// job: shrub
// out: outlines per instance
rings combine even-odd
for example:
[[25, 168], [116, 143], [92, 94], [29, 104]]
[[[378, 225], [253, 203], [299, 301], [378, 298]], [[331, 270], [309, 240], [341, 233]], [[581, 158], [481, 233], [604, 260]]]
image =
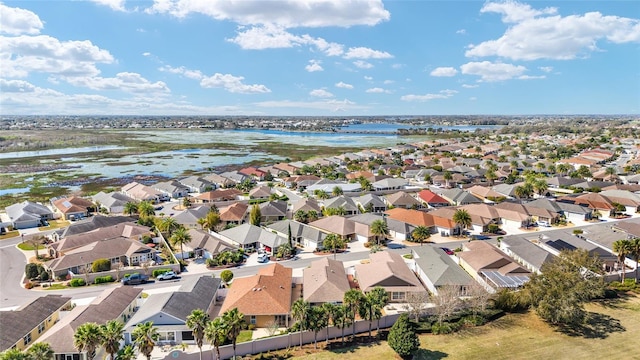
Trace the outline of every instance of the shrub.
[[220, 273], [220, 277], [222, 281], [226, 284], [227, 284], [233, 279], [234, 275], [232, 271], [227, 269], [228, 270], [224, 270]]
[[249, 324], [247, 328], [249, 329], [247, 330], [255, 330], [256, 326], [255, 324]]
[[48, 272], [43, 268], [40, 269], [42, 270], [39, 274], [38, 279], [42, 281], [46, 281], [49, 280], [50, 276]]
[[113, 276], [109, 275], [105, 275], [107, 276], [97, 277], [95, 278], [94, 282], [95, 284], [99, 284], [113, 282], [114, 280]]
[[453, 323], [443, 322], [442, 324], [436, 323], [432, 325], [432, 333], [436, 335], [441, 334], [449, 334], [455, 332], [460, 329], [460, 325], [457, 323]]
[[85, 280], [80, 278], [75, 278], [71, 280], [69, 284], [72, 287], [76, 287], [85, 286], [86, 284]]
[[31, 289], [35, 286], [33, 282], [30, 281], [25, 284], [25, 289]]
[[396, 353], [402, 357], [409, 357], [420, 348], [420, 342], [418, 337], [414, 330], [413, 324], [409, 321], [407, 313], [404, 313], [398, 318], [390, 330], [388, 337], [388, 344]]
[[38, 264], [30, 263], [28, 263], [25, 267], [25, 275], [27, 279], [34, 279], [38, 277], [40, 273], [40, 268], [42, 268], [42, 266]]
[[462, 324], [466, 325], [467, 326], [481, 326], [485, 324], [486, 320], [484, 316], [475, 314], [477, 315], [470, 315], [466, 316], [461, 319]]
[[111, 263], [109, 259], [98, 259], [93, 262], [93, 263], [91, 268], [92, 272], [100, 272], [107, 271], [111, 270]]
[[144, 235], [141, 240], [143, 242], [141, 243], [148, 244], [153, 242], [153, 241], [152, 237], [148, 235]]
[[172, 270], [168, 268], [163, 268], [165, 269], [157, 269], [153, 270], [152, 275], [154, 277], [156, 277], [167, 272], [172, 271]]
[[214, 267], [217, 266], [217, 262], [212, 258], [208, 258], [205, 260], [206, 266], [210, 267]]

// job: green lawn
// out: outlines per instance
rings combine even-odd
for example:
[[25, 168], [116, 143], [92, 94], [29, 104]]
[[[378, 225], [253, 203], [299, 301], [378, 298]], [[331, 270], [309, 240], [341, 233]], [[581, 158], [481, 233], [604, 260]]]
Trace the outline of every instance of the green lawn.
[[56, 229], [68, 226], [70, 222], [66, 220], [52, 220], [50, 221], [49, 222], [49, 226], [41, 227], [37, 228], [41, 231], [53, 230]]
[[0, 240], [3, 240], [12, 238], [16, 237], [20, 235], [18, 230], [12, 230], [14, 231], [9, 231], [2, 235], [0, 235]]
[[240, 343], [250, 341], [252, 340], [253, 331], [251, 330], [244, 330], [242, 331], [241, 331], [236, 341], [236, 343]]
[[[26, 243], [22, 243], [18, 244], [18, 248], [24, 251], [31, 251], [35, 249], [35, 247], [29, 243], [25, 242]], [[42, 250], [46, 248], [45, 247], [44, 245], [38, 245], [38, 250]]]
[[[516, 359], [579, 359], [602, 358], [606, 352], [606, 358], [632, 358], [638, 354], [637, 344], [640, 332], [640, 295], [631, 295], [628, 299], [601, 303], [595, 303], [588, 306], [592, 319], [587, 326], [567, 332], [563, 332], [544, 323], [532, 312], [521, 314], [509, 314], [485, 326], [467, 329], [453, 335], [420, 335], [421, 349], [414, 359]], [[305, 347], [306, 354], [295, 359], [334, 359], [339, 356], [341, 360], [358, 360], [395, 359], [395, 352], [384, 342], [336, 350], [313, 353], [312, 347]]]

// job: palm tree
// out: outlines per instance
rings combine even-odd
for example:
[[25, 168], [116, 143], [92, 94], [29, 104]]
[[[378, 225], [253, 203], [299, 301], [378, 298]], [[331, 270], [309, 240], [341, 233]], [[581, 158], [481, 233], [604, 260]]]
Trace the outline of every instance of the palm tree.
[[157, 220], [156, 228], [161, 232], [166, 233], [168, 233], [169, 238], [172, 234], [172, 232], [176, 230], [182, 226], [182, 225], [177, 222], [174, 218], [169, 217], [165, 217]]
[[325, 238], [322, 245], [325, 249], [329, 249], [333, 251], [335, 260], [336, 256], [337, 249], [342, 249], [344, 246], [344, 240], [338, 235], [334, 233], [329, 233]]
[[152, 203], [148, 201], [143, 201], [138, 204], [138, 213], [143, 217], [149, 217], [155, 215], [155, 209]]
[[187, 196], [186, 196], [183, 198], [182, 205], [184, 209], [188, 209], [191, 205], [191, 201], [189, 197]]
[[329, 198], [329, 194], [326, 191], [322, 190], [315, 190], [314, 193], [318, 199], [324, 200]]
[[344, 329], [351, 325], [349, 313], [349, 308], [344, 304], [342, 305], [338, 305], [334, 314], [333, 320], [333, 324], [337, 327], [341, 329], [342, 344], [344, 344]]
[[492, 186], [497, 178], [497, 175], [495, 171], [493, 170], [488, 170], [485, 174], [485, 178], [489, 181]]
[[146, 322], [137, 324], [133, 330], [132, 335], [134, 342], [140, 353], [144, 354], [146, 356], [147, 360], [151, 360], [151, 353], [154, 347], [160, 336], [158, 332], [157, 327], [153, 326], [153, 322], [148, 321]]
[[213, 321], [208, 322], [204, 332], [206, 338], [211, 344], [214, 348], [216, 352], [216, 358], [221, 359], [220, 355], [219, 348], [224, 342], [226, 338], [227, 332], [226, 325], [220, 317], [216, 317]]
[[322, 330], [323, 328], [327, 326], [327, 321], [323, 306], [315, 306], [311, 308], [309, 315], [308, 326], [310, 330], [314, 331], [314, 349], [317, 349], [317, 336], [318, 332]]
[[28, 350], [27, 349], [27, 354], [31, 360], [50, 360], [54, 358], [54, 351], [49, 343], [43, 342], [37, 342], [30, 346]]
[[370, 228], [371, 233], [376, 236], [376, 242], [379, 246], [380, 242], [379, 239], [381, 235], [384, 239], [389, 233], [389, 229], [387, 224], [385, 220], [379, 219], [381, 220], [376, 220], [371, 223]]
[[120, 348], [120, 343], [124, 338], [124, 325], [122, 322], [115, 320], [110, 320], [106, 322], [106, 324], [101, 326], [102, 338], [102, 344], [109, 355], [111, 360], [115, 360], [116, 354]]
[[205, 221], [202, 228], [206, 228], [211, 231], [215, 231], [221, 221], [219, 212], [211, 211], [209, 211], [204, 219]]
[[630, 253], [634, 258], [636, 264], [635, 275], [635, 279], [637, 283], [638, 277], [638, 263], [640, 259], [640, 237], [636, 237], [630, 240], [631, 243], [630, 246]]
[[261, 212], [260, 207], [256, 204], [254, 204], [251, 209], [250, 214], [250, 224], [254, 225], [255, 226], [260, 226], [261, 220]]
[[119, 350], [116, 356], [116, 360], [132, 360], [136, 358], [136, 355], [135, 350], [133, 346], [129, 344], [130, 345], [126, 345], [121, 349]]
[[546, 181], [544, 179], [540, 179], [533, 182], [532, 185], [534, 189], [540, 196], [544, 194], [544, 192], [548, 189], [548, 185]]
[[338, 306], [332, 303], [327, 302], [322, 304], [322, 305], [326, 319], [326, 333], [327, 331], [326, 340], [326, 345], [330, 344], [329, 343], [329, 327], [330, 323], [336, 324], [336, 323], [335, 319], [338, 314]]
[[353, 329], [352, 336], [355, 336], [355, 316], [356, 312], [360, 306], [364, 296], [360, 290], [352, 289], [347, 291], [344, 295], [343, 302], [347, 307], [349, 311], [347, 315], [349, 317], [350, 321], [353, 325]]
[[332, 195], [335, 197], [342, 195], [343, 195], [343, 189], [341, 187], [337, 186], [335, 186], [332, 190]]
[[456, 225], [460, 227], [462, 231], [466, 230], [467, 228], [471, 226], [472, 222], [471, 216], [466, 209], [459, 209], [457, 210], [456, 210], [453, 216], [453, 220]]
[[202, 348], [204, 336], [204, 332], [208, 322], [209, 322], [209, 315], [201, 309], [194, 309], [191, 314], [187, 316], [186, 321], [186, 325], [192, 332], [200, 353], [200, 360], [202, 360]]
[[200, 224], [201, 229], [204, 230], [206, 222], [206, 219], [204, 218], [199, 218], [199, 220], [198, 218], [196, 222], [199, 226]]
[[615, 177], [617, 183], [617, 171], [615, 167], [607, 167], [605, 170], [605, 174], [611, 179]]
[[180, 227], [173, 233], [169, 240], [173, 246], [180, 245], [181, 255], [181, 259], [185, 260], [184, 259], [184, 256], [183, 245], [188, 243], [192, 240], [191, 236], [187, 230], [183, 227]]
[[94, 322], [90, 322], [79, 325], [74, 334], [74, 339], [73, 343], [75, 348], [80, 352], [78, 353], [86, 352], [88, 360], [92, 360], [95, 354], [95, 350], [99, 347], [102, 342], [102, 334], [100, 326]]
[[300, 346], [302, 349], [302, 333], [307, 327], [308, 323], [308, 319], [311, 311], [311, 307], [310, 303], [302, 299], [297, 299], [292, 305], [292, 315], [293, 319], [297, 321], [299, 325], [300, 341]]
[[564, 163], [561, 163], [557, 165], [556, 168], [559, 173], [564, 176], [568, 173], [570, 169], [569, 165]]
[[0, 353], [0, 360], [30, 360], [30, 358], [29, 354], [25, 353], [24, 353], [20, 350], [16, 348], [11, 348], [1, 352]]
[[232, 341], [233, 351], [235, 360], [236, 356], [236, 342], [237, 338], [242, 330], [246, 324], [243, 313], [239, 312], [237, 308], [226, 311], [222, 316], [223, 322], [225, 323], [227, 331], [227, 338]]
[[421, 246], [425, 240], [429, 239], [431, 235], [431, 231], [428, 227], [424, 226], [417, 226], [413, 231], [411, 234], [412, 238], [418, 242], [419, 242]]
[[617, 253], [618, 259], [622, 273], [621, 274], [622, 284], [625, 280], [625, 272], [626, 268], [625, 263], [626, 256], [632, 252], [632, 244], [630, 240], [625, 239], [621, 240], [618, 240], [613, 243], [613, 251]]
[[377, 320], [377, 330], [379, 333], [379, 322], [382, 314], [381, 310], [387, 305], [389, 300], [389, 296], [385, 289], [379, 286], [375, 286], [371, 291], [369, 291], [366, 295], [372, 305], [374, 306], [373, 319]]
[[127, 202], [124, 206], [123, 211], [125, 214], [132, 215], [137, 213], [138, 211], [138, 206], [136, 203], [132, 202]]
[[451, 172], [447, 171], [445, 171], [443, 175], [443, 177], [446, 183], [445, 182], [445, 187], [448, 188], [449, 188], [449, 180], [450, 182], [453, 178]]
[[308, 214], [306, 211], [302, 210], [299, 210], [294, 213], [294, 220], [301, 223], [308, 223]]

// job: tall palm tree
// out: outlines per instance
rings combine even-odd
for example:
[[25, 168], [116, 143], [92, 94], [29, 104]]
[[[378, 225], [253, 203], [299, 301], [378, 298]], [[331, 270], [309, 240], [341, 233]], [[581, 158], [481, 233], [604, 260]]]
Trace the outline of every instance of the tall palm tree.
[[117, 320], [109, 320], [105, 324], [101, 326], [102, 338], [102, 344], [109, 355], [111, 360], [115, 360], [116, 354], [120, 348], [120, 343], [124, 338], [124, 324]]
[[221, 220], [219, 212], [211, 211], [209, 211], [205, 217], [204, 219], [205, 221], [203, 227], [211, 231], [215, 231], [218, 226], [221, 222]]
[[342, 195], [343, 195], [343, 189], [339, 186], [335, 186], [332, 190], [332, 195], [335, 197]]
[[418, 242], [419, 242], [421, 246], [425, 240], [429, 239], [431, 235], [431, 231], [428, 227], [424, 226], [417, 226], [413, 231], [411, 234], [412, 238]]
[[620, 268], [622, 272], [621, 274], [622, 284], [625, 280], [625, 272], [626, 268], [625, 263], [626, 256], [632, 252], [632, 244], [630, 240], [625, 239], [621, 240], [618, 240], [613, 243], [613, 251], [617, 253], [618, 261], [620, 265]]
[[92, 360], [95, 354], [95, 350], [101, 345], [102, 341], [102, 334], [100, 326], [94, 322], [89, 322], [81, 325], [77, 327], [74, 336], [74, 347], [80, 352], [78, 353], [86, 352], [88, 360]]
[[637, 283], [638, 277], [638, 271], [640, 256], [640, 237], [636, 237], [630, 240], [631, 243], [630, 246], [630, 253], [634, 258], [636, 264], [635, 275], [635, 279]]
[[151, 202], [147, 201], [143, 201], [138, 204], [138, 213], [143, 217], [149, 217], [155, 215], [155, 208]]
[[335, 313], [333, 319], [333, 325], [341, 329], [342, 344], [344, 344], [344, 329], [352, 324], [349, 321], [350, 317], [348, 314], [350, 309], [345, 305], [338, 305]]
[[27, 354], [31, 360], [52, 360], [54, 357], [54, 351], [49, 343], [43, 342], [38, 342], [31, 345], [27, 351]]
[[556, 168], [559, 173], [564, 176], [568, 173], [570, 169], [569, 165], [564, 163], [561, 163], [557, 165]]
[[241, 330], [245, 327], [246, 323], [244, 315], [235, 308], [225, 312], [222, 317], [224, 323], [225, 323], [227, 331], [227, 338], [232, 341], [233, 351], [235, 360], [236, 356], [236, 342]]
[[342, 249], [344, 246], [344, 240], [338, 235], [334, 233], [329, 233], [325, 238], [322, 244], [325, 249], [329, 249], [333, 251], [335, 260], [336, 256], [337, 249]]
[[366, 295], [361, 298], [359, 303], [356, 309], [361, 319], [368, 321], [369, 325], [369, 333], [368, 335], [371, 339], [371, 333], [373, 317], [373, 305], [369, 298]]
[[191, 314], [187, 316], [186, 321], [186, 325], [192, 332], [200, 353], [200, 360], [202, 360], [202, 348], [204, 336], [204, 332], [208, 322], [209, 322], [209, 315], [201, 309], [194, 309]]
[[343, 299], [343, 303], [347, 306], [348, 310], [347, 316], [349, 317], [350, 321], [353, 325], [353, 329], [352, 336], [355, 336], [355, 315], [361, 303], [364, 296], [360, 290], [354, 289], [349, 289], [344, 295]]
[[158, 341], [160, 336], [158, 332], [157, 327], [153, 326], [153, 322], [149, 321], [137, 324], [132, 333], [133, 340], [140, 353], [144, 354], [146, 356], [147, 360], [151, 360], [151, 354], [157, 341]]
[[30, 360], [30, 357], [28, 353], [24, 353], [20, 350], [16, 348], [11, 348], [1, 352], [0, 353], [0, 359], [3, 360]]
[[449, 183], [453, 178], [453, 177], [450, 171], [446, 171], [443, 173], [443, 177], [445, 181], [445, 187], [448, 188], [449, 188]]
[[173, 232], [182, 226], [182, 225], [177, 222], [174, 218], [169, 217], [165, 217], [160, 219], [157, 221], [156, 227], [160, 232], [167, 233], [169, 237], [171, 236]]
[[325, 312], [323, 306], [313, 306], [310, 311], [308, 325], [309, 329], [314, 332], [314, 349], [317, 349], [317, 333], [327, 326], [327, 321]]
[[308, 321], [309, 316], [311, 311], [311, 307], [310, 303], [302, 299], [297, 299], [292, 305], [292, 315], [293, 319], [297, 321], [299, 325], [300, 342], [300, 346], [302, 349], [302, 332], [307, 329]]
[[380, 237], [386, 238], [386, 237], [389, 233], [389, 229], [387, 224], [385, 220], [380, 219], [372, 222], [370, 226], [370, 230], [373, 235], [375, 235], [377, 244], [380, 245]]
[[208, 322], [204, 332], [206, 338], [211, 344], [214, 348], [216, 352], [216, 359], [221, 359], [220, 355], [219, 348], [224, 342], [226, 338], [227, 332], [226, 324], [224, 322], [219, 316], [212, 321]]
[[183, 227], [181, 227], [174, 231], [169, 240], [173, 246], [179, 245], [180, 247], [181, 253], [181, 257], [184, 261], [184, 256], [183, 245], [188, 243], [192, 240], [191, 236], [187, 230]]
[[534, 181], [532, 185], [536, 193], [541, 196], [542, 195], [547, 191], [548, 187], [548, 186], [547, 182], [543, 179], [539, 179], [535, 181]]
[[382, 309], [387, 305], [389, 300], [389, 296], [385, 289], [379, 286], [375, 286], [371, 291], [369, 291], [366, 295], [372, 305], [375, 308], [373, 314], [373, 319], [377, 321], [377, 330], [379, 333], [379, 322], [382, 315]]
[[490, 185], [493, 185], [495, 180], [497, 179], [497, 175], [495, 171], [493, 170], [488, 170], [485, 174], [485, 178], [489, 181]]
[[471, 226], [472, 222], [471, 216], [466, 209], [459, 209], [457, 210], [456, 210], [453, 216], [453, 220], [456, 225], [460, 227], [462, 231], [466, 230], [467, 228]]
[[329, 342], [329, 325], [332, 323], [335, 327], [335, 319], [337, 315], [338, 311], [338, 306], [332, 303], [327, 302], [322, 304], [322, 307], [324, 311], [324, 314], [326, 318], [326, 333], [327, 331], [326, 339], [326, 343], [328, 346]]
[[136, 203], [132, 202], [127, 202], [124, 206], [123, 211], [125, 214], [130, 215], [136, 214], [138, 211], [138, 206]]
[[128, 344], [123, 347], [123, 348], [119, 350], [116, 356], [116, 360], [132, 360], [136, 358], [136, 355], [134, 347], [132, 345]]

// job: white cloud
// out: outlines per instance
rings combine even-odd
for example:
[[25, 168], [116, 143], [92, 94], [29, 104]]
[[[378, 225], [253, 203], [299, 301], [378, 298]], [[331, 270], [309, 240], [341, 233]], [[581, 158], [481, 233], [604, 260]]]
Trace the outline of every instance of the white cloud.
[[518, 77], [518, 79], [523, 80], [531, 80], [540, 79], [544, 79], [547, 77], [544, 75], [535, 76], [529, 75], [522, 75]]
[[149, 52], [146, 52], [142, 53], [142, 55], [143, 56], [147, 57], [151, 55], [151, 53]]
[[507, 80], [521, 76], [527, 69], [523, 66], [519, 65], [517, 66], [512, 64], [498, 63], [494, 63], [487, 61], [481, 62], [471, 62], [464, 64], [460, 67], [462, 74], [476, 75], [481, 77], [480, 81], [489, 82], [502, 81]]
[[531, 60], [544, 59], [567, 60], [587, 56], [590, 52], [598, 51], [597, 42], [603, 40], [615, 43], [640, 42], [640, 20], [615, 16], [605, 16], [598, 12], [590, 12], [583, 15], [571, 15], [564, 17], [556, 15], [556, 8], [548, 8], [540, 10], [533, 9], [529, 6], [510, 1], [505, 3], [486, 3], [481, 12], [495, 12], [503, 14], [503, 22], [511, 24], [506, 31], [500, 38], [483, 42], [476, 45], [470, 45], [465, 53], [466, 57], [475, 57], [498, 56], [515, 60]]
[[120, 11], [125, 12], [126, 10], [124, 4], [125, 6], [125, 0], [91, 0], [92, 2], [109, 7], [110, 8], [115, 11]]
[[308, 65], [305, 66], [305, 70], [309, 72], [315, 72], [324, 71], [323, 67], [319, 64], [321, 64], [321, 61], [319, 60], [310, 60]]
[[2, 26], [0, 26], [0, 32], [13, 35], [28, 34], [34, 35], [39, 33], [43, 27], [43, 23], [37, 15], [31, 11], [20, 8], [13, 8], [0, 3], [0, 19], [2, 19]]
[[390, 19], [390, 14], [384, 7], [382, 0], [308, 0], [304, 1], [296, 0], [267, 1], [259, 0], [227, 1], [160, 0], [154, 0], [154, 4], [145, 11], [151, 13], [167, 13], [177, 17], [182, 18], [192, 13], [197, 13], [205, 15], [217, 20], [227, 20], [246, 25], [256, 25], [273, 24], [287, 28], [302, 27], [324, 27], [331, 26], [348, 27], [356, 25], [365, 25], [372, 26]]
[[372, 81], [373, 79], [373, 77], [369, 76], [364, 76], [364, 79], [368, 81]]
[[456, 31], [456, 34], [466, 34], [466, 30], [464, 29], [460, 29]]
[[96, 77], [77, 77], [65, 78], [66, 81], [73, 85], [89, 88], [93, 90], [103, 91], [106, 90], [119, 90], [132, 93], [142, 93], [146, 94], [153, 93], [169, 93], [170, 91], [166, 84], [162, 81], [152, 82], [144, 78], [139, 73], [121, 72], [112, 78]]
[[436, 77], [451, 77], [455, 76], [458, 72], [455, 68], [451, 67], [438, 67], [431, 71], [430, 75]]
[[203, 78], [200, 82], [200, 85], [205, 88], [223, 88], [229, 92], [234, 93], [252, 94], [257, 93], [269, 93], [272, 91], [264, 85], [255, 84], [251, 85], [243, 84], [244, 77], [241, 76], [237, 77], [230, 74], [223, 74], [217, 73], [212, 76]]
[[388, 91], [382, 88], [376, 87], [372, 88], [370, 88], [365, 91], [367, 93], [388, 93]]
[[313, 89], [309, 94], [310, 96], [324, 98], [330, 98], [334, 96], [333, 94], [324, 89]]
[[342, 82], [339, 82], [335, 84], [335, 87], [349, 89], [353, 89], [354, 87], [353, 85]]
[[315, 38], [306, 34], [301, 36], [295, 35], [285, 29], [284, 27], [267, 24], [266, 25], [254, 26], [248, 29], [240, 27], [235, 37], [225, 40], [239, 45], [242, 49], [253, 50], [258, 50], [278, 48], [289, 48], [306, 45], [314, 47], [323, 53], [328, 56], [341, 56], [344, 52], [342, 44], [329, 42], [321, 38]]
[[368, 62], [362, 60], [358, 60], [353, 62], [353, 64], [357, 67], [363, 69], [370, 69], [374, 67], [374, 65]]
[[46, 35], [28, 36], [22, 35], [14, 37], [6, 37], [0, 36], [0, 56], [3, 60], [0, 72], [2, 77], [25, 77], [32, 72], [41, 72], [71, 76], [96, 76], [101, 72], [95, 67], [96, 63], [114, 63], [114, 58], [109, 52], [94, 45], [89, 41], [67, 41], [61, 42], [57, 39]]
[[537, 67], [542, 71], [547, 73], [551, 73], [549, 72], [553, 71], [553, 67], [549, 66], [545, 66], [543, 67]]
[[480, 86], [476, 84], [477, 85], [466, 84], [462, 84], [463, 89], [464, 88], [468, 88], [468, 89], [472, 88], [476, 88]]
[[8, 80], [0, 78], [0, 88], [3, 93], [12, 93], [16, 92], [23, 93], [29, 93], [35, 91], [36, 87], [30, 83], [26, 81], [20, 80]]
[[400, 100], [409, 102], [414, 101], [423, 102], [436, 99], [446, 99], [451, 97], [458, 92], [454, 90], [450, 90], [442, 90], [438, 93], [434, 94], [435, 93], [430, 93], [422, 95], [418, 95], [412, 94], [402, 96]]
[[369, 48], [363, 47], [356, 47], [354, 48], [349, 48], [344, 57], [346, 59], [386, 59], [393, 58], [393, 55], [383, 51], [374, 50]]
[[396, 63], [391, 65], [391, 67], [394, 69], [400, 69], [404, 67], [406, 65], [400, 63]]
[[340, 111], [366, 109], [366, 107], [358, 105], [351, 101], [346, 99], [342, 100], [334, 100], [318, 101], [308, 102], [284, 100], [278, 101], [267, 101], [254, 103], [256, 106], [272, 108], [296, 108], [305, 109], [326, 110], [334, 112]]
[[477, 97], [470, 97], [469, 100], [472, 101], [476, 101], [477, 99]]
[[187, 78], [195, 80], [200, 80], [205, 77], [200, 70], [194, 70], [188, 69], [182, 66], [176, 68], [166, 65], [157, 69], [163, 72], [168, 72], [174, 74], [182, 75]]
[[383, 84], [387, 85], [392, 84], [396, 81], [393, 80], [385, 80], [384, 79]]

